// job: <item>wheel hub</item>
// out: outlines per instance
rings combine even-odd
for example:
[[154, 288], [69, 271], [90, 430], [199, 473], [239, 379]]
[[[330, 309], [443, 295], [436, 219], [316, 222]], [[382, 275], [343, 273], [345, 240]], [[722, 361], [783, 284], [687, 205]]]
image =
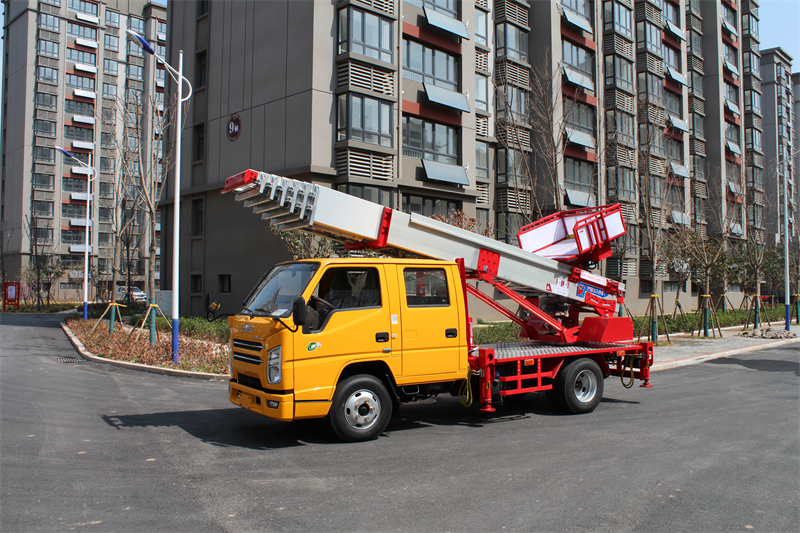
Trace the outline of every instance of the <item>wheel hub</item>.
[[597, 379], [594, 373], [589, 370], [582, 370], [577, 376], [575, 380], [575, 395], [579, 402], [586, 403], [592, 401], [597, 391]]
[[362, 389], [354, 392], [346, 401], [344, 407], [345, 420], [354, 428], [361, 430], [367, 429], [373, 425], [379, 416], [381, 407], [380, 402], [376, 394], [370, 390]]

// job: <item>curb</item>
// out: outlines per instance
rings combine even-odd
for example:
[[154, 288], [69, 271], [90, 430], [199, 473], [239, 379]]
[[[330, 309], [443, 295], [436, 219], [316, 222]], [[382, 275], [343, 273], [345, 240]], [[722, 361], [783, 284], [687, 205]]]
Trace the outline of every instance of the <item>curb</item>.
[[796, 343], [800, 342], [800, 338], [790, 339], [776, 340], [752, 346], [701, 354], [680, 359], [656, 363], [649, 369], [652, 371], [659, 371], [677, 368], [724, 357], [775, 347]]
[[185, 377], [217, 382], [224, 382], [230, 379], [230, 374], [218, 374], [188, 371], [182, 370], [157, 367], [137, 363], [115, 360], [98, 356], [89, 352], [86, 348], [65, 323], [61, 321], [61, 327], [74, 347], [81, 357], [89, 361], [105, 364], [109, 364], [134, 370], [176, 377]]

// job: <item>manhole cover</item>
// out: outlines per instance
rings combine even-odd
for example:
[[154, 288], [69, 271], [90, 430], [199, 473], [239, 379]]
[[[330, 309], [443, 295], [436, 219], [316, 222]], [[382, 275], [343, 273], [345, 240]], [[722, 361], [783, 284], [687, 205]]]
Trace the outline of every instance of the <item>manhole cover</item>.
[[73, 357], [60, 357], [62, 358], [57, 358], [57, 361], [63, 363], [76, 363], [80, 362], [80, 359]]

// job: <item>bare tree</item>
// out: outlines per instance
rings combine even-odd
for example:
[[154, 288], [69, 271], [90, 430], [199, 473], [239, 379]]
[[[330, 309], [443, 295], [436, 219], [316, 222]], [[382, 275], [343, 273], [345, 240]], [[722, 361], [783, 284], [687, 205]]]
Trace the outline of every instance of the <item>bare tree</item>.
[[32, 213], [30, 217], [26, 216], [25, 229], [31, 245], [31, 260], [23, 271], [21, 277], [29, 286], [34, 288], [38, 309], [41, 305], [42, 293], [46, 294], [48, 306], [51, 303], [53, 284], [61, 278], [64, 272], [61, 266], [60, 260], [56, 254], [57, 247], [52, 235], [54, 228], [43, 226], [38, 215]]

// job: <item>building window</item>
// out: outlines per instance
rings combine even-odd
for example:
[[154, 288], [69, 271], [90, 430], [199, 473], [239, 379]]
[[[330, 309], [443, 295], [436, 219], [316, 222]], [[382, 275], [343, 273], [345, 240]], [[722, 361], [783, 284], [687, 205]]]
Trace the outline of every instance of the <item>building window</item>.
[[457, 13], [457, 0], [404, 0], [414, 5], [421, 7], [424, 5], [451, 17], [455, 18]]
[[664, 57], [664, 61], [666, 64], [679, 71], [682, 71], [682, 64], [680, 55], [680, 51], [664, 44], [663, 49]]
[[119, 51], [119, 38], [108, 34], [104, 35], [104, 49], [112, 51]]
[[758, 40], [759, 36], [759, 20], [752, 14], [747, 13], [742, 16], [742, 29], [744, 33], [748, 33], [752, 37]]
[[49, 31], [58, 32], [60, 31], [60, 20], [58, 17], [48, 14], [40, 13], [38, 17], [38, 24], [39, 28], [44, 29]]
[[497, 56], [501, 56], [505, 55], [524, 62], [528, 59], [528, 33], [509, 23], [504, 23], [496, 25], [496, 52]]
[[431, 160], [454, 165], [458, 164], [457, 148], [458, 144], [458, 136], [455, 128], [441, 124], [429, 122], [413, 117], [403, 116], [403, 156]]
[[341, 192], [390, 208], [394, 208], [394, 193], [392, 189], [383, 188], [371, 186], [355, 184], [341, 184], [336, 188]]
[[97, 29], [69, 22], [68, 21], [67, 26], [67, 32], [69, 36], [95, 41], [97, 40]]
[[72, 152], [71, 157], [64, 155], [62, 161], [65, 166], [77, 166], [74, 160], [76, 159], [89, 166], [89, 154], [77, 152]]
[[91, 16], [98, 17], [98, 5], [94, 3], [82, 0], [69, 0], [68, 9], [74, 11], [80, 12]]
[[108, 157], [101, 157], [100, 166], [100, 172], [112, 173], [114, 172], [115, 164], [114, 165], [115, 159]]
[[134, 17], [128, 17], [128, 28], [135, 32], [140, 34], [140, 35], [144, 36], [145, 30], [145, 25], [144, 20]]
[[639, 137], [639, 142], [641, 150], [647, 152], [653, 155], [664, 157], [665, 155], [664, 135], [660, 128], [650, 125], [640, 124]]
[[740, 144], [740, 133], [739, 126], [725, 121], [725, 135], [726, 139], [738, 145]]
[[91, 91], [94, 91], [95, 87], [95, 80], [92, 78], [85, 77], [72, 74], [65, 74], [65, 85], [69, 87]]
[[207, 51], [203, 51], [196, 54], [195, 79], [195, 83], [196, 87], [204, 87], [207, 82]]
[[94, 141], [93, 140], [93, 129], [71, 126], [64, 126], [64, 138], [66, 139], [90, 142]]
[[105, 98], [116, 99], [117, 95], [117, 86], [112, 84], [103, 83], [103, 97]]
[[738, 88], [724, 81], [724, 98], [738, 105], [739, 103], [739, 97]]
[[592, 16], [594, 4], [592, 0], [562, 0], [561, 2], [562, 6], [574, 12], [584, 18], [588, 19], [590, 23], [594, 21]]
[[357, 94], [351, 93], [338, 95], [338, 140], [351, 140], [388, 147], [393, 147], [392, 128], [392, 104]]
[[103, 59], [103, 72], [106, 74], [110, 74], [115, 76], [118, 75], [118, 68], [119, 64], [117, 61], [109, 59]]
[[231, 293], [231, 274], [223, 274], [218, 276], [218, 289], [219, 293], [227, 294]]
[[754, 150], [758, 152], [762, 152], [762, 145], [761, 141], [762, 135], [761, 131], [755, 129], [747, 128], [745, 134], [746, 132], [746, 149]]
[[127, 78], [135, 80], [143, 80], [144, 70], [142, 66], [132, 65], [127, 65]]
[[88, 116], [90, 117], [94, 115], [94, 105], [90, 103], [80, 102], [72, 100], [65, 100], [65, 112], [79, 115]]
[[156, 55], [163, 58], [166, 58], [166, 46], [162, 44], [156, 44]]
[[197, 3], [197, 17], [203, 16], [204, 15], [208, 13], [209, 9], [209, 0], [199, 0]]
[[55, 149], [51, 148], [35, 146], [33, 150], [33, 157], [35, 161], [45, 163], [55, 163]]
[[497, 154], [497, 183], [510, 183], [516, 185], [525, 185], [529, 182], [526, 177], [528, 174], [528, 169], [526, 155], [522, 152], [510, 149], [498, 149]]
[[644, 48], [660, 57], [663, 53], [662, 36], [662, 29], [650, 22], [637, 22], [637, 48], [642, 49]]
[[[157, 33], [166, 36], [167, 30], [167, 26], [166, 22], [158, 21], [156, 23], [156, 29]], [[161, 35], [159, 35], [159, 39], [162, 39]]]
[[743, 52], [743, 61], [744, 71], [748, 73], [752, 74], [761, 79], [760, 68], [760, 56], [753, 52]]
[[702, 36], [699, 32], [691, 31], [689, 36], [688, 43], [688, 47], [694, 55], [702, 58]]
[[36, 73], [37, 77], [37, 81], [56, 84], [58, 83], [58, 70], [47, 67], [39, 66], [38, 65]]
[[67, 60], [77, 63], [91, 65], [93, 66], [96, 65], [96, 55], [93, 53], [77, 50], [78, 49], [67, 48]]
[[489, 147], [487, 143], [479, 141], [476, 141], [476, 177], [485, 179], [489, 179]]
[[604, 26], [605, 30], [614, 30], [618, 33], [632, 39], [633, 34], [632, 17], [632, 10], [616, 1], [606, 1], [604, 4]]
[[[37, 244], [45, 244], [47, 245], [52, 244], [53, 238], [53, 229], [49, 228], [35, 228], [35, 239]], [[64, 285], [63, 283], [60, 285]]]
[[193, 161], [200, 161], [204, 160], [205, 138], [204, 124], [201, 124], [194, 127], [193, 150]]
[[691, 88], [692, 92], [698, 96], [703, 96], [703, 90], [704, 86], [703, 81], [703, 75], [700, 73], [692, 70], [691, 75]]
[[633, 169], [621, 167], [609, 167], [607, 170], [607, 187], [609, 196], [630, 201], [636, 201], [636, 186], [635, 173]]
[[701, 139], [705, 139], [704, 132], [704, 116], [697, 114], [692, 114], [692, 134], [696, 137]]
[[564, 180], [565, 188], [576, 191], [585, 192], [591, 194], [594, 192], [594, 175], [595, 169], [592, 163], [570, 158], [564, 158]]
[[99, 185], [99, 198], [110, 199], [114, 198], [114, 187], [112, 183], [100, 182]]
[[40, 120], [34, 120], [34, 132], [36, 135], [40, 135], [52, 137], [55, 137], [56, 131], [56, 123], [48, 121]]
[[86, 205], [70, 204], [62, 204], [61, 216], [65, 218], [86, 218]]
[[106, 10], [105, 19], [106, 25], [119, 28], [120, 24], [120, 14], [117, 12]]
[[497, 116], [500, 118], [510, 117], [516, 120], [526, 120], [528, 117], [528, 95], [524, 90], [512, 85], [497, 86]]
[[476, 73], [475, 78], [476, 89], [475, 104], [477, 110], [488, 111], [488, 79], [486, 76]]
[[40, 109], [57, 110], [57, 97], [54, 95], [42, 93], [36, 93], [35, 98], [35, 107]]
[[666, 19], [670, 21], [680, 28], [681, 27], [680, 18], [680, 8], [676, 5], [666, 0], [663, 5], [664, 6], [663, 15]]
[[457, 91], [457, 62], [456, 57], [445, 52], [427, 47], [414, 41], [404, 40], [403, 69], [403, 76], [408, 79], [422, 83], [427, 82], [453, 91]]
[[726, 5], [722, 3], [720, 6], [723, 20], [729, 24], [732, 29], [736, 30], [737, 26], [737, 20], [736, 12]]
[[723, 47], [723, 58], [733, 64], [733, 65], [738, 67], [738, 51], [733, 47], [723, 41], [722, 45]]
[[54, 190], [54, 175], [44, 174], [34, 173], [32, 181], [33, 188], [43, 190]]
[[488, 47], [488, 21], [489, 17], [487, 13], [479, 9], [475, 9], [475, 40], [477, 44]]
[[633, 93], [634, 89], [633, 82], [633, 63], [623, 57], [614, 55], [610, 55], [605, 57], [606, 69], [606, 85], [613, 85], [629, 92]]
[[607, 129], [607, 133], [609, 140], [615, 140], [624, 144], [631, 145], [635, 145], [635, 128], [636, 122], [634, 116], [617, 110], [618, 111], [608, 111], [606, 115]]
[[340, 54], [349, 52], [369, 57], [390, 63], [393, 63], [393, 22], [366, 11], [351, 6], [339, 10], [339, 27], [338, 50]]
[[662, 106], [664, 105], [664, 87], [662, 79], [652, 74], [648, 73], [640, 72], [638, 89], [640, 98], [642, 98], [652, 103]]
[[665, 145], [666, 155], [670, 160], [678, 163], [683, 164], [684, 158], [683, 156], [684, 152], [683, 148], [685, 144], [681, 141], [677, 140], [670, 137], [665, 137]]
[[46, 201], [41, 201], [34, 200], [32, 203], [32, 212], [33, 216], [53, 217], [54, 213], [54, 203]]
[[85, 240], [85, 232], [76, 230], [61, 230], [61, 244], [84, 244]]
[[594, 107], [567, 98], [563, 98], [563, 105], [564, 122], [570, 127], [589, 134], [594, 137], [596, 125], [596, 113]]
[[127, 40], [127, 53], [129, 56], [144, 57], [144, 51], [141, 45], [136, 42], [131, 41], [133, 40]]
[[677, 94], [672, 92], [666, 89], [664, 92], [666, 108], [672, 115], [679, 118], [683, 118], [683, 101], [682, 94]]
[[750, 90], [746, 90], [744, 94], [745, 100], [745, 110], [755, 112], [753, 113], [761, 114], [761, 94], [755, 91]]
[[461, 210], [461, 202], [437, 198], [402, 194], [401, 211], [407, 213], [414, 213], [429, 217], [435, 214], [445, 217], [452, 214], [456, 210]]
[[594, 54], [589, 51], [578, 46], [567, 40], [562, 40], [563, 59], [564, 63], [579, 71], [583, 72], [593, 78], [594, 70]]
[[191, 236], [203, 236], [203, 198], [198, 198], [196, 199], [192, 199], [191, 204]]
[[39, 55], [54, 58], [59, 58], [59, 43], [39, 39], [37, 49]]
[[517, 213], [503, 213], [501, 212], [496, 214], [496, 237], [499, 241], [514, 245], [518, 244], [517, 234], [521, 228], [525, 225], [526, 221], [523, 214]]
[[68, 178], [64, 177], [66, 178], [62, 178], [62, 192], [87, 192], [87, 185], [88, 181], [84, 179]]

